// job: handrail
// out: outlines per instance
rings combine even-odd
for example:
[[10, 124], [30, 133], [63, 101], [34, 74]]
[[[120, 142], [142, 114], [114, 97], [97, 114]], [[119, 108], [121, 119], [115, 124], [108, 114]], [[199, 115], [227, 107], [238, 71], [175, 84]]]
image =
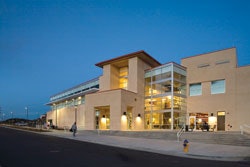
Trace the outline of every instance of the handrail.
[[250, 134], [250, 125], [244, 124], [242, 125], [240, 125], [240, 130], [242, 135], [245, 133]]
[[184, 132], [185, 128], [185, 123], [178, 132], [177, 135], [177, 140], [179, 143], [179, 139], [182, 133]]

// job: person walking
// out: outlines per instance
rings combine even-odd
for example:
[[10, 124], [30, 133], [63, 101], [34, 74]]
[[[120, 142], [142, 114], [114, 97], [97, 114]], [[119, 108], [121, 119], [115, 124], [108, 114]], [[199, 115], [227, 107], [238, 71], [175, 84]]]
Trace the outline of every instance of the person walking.
[[75, 121], [71, 128], [73, 133], [74, 138], [77, 130], [77, 126]]

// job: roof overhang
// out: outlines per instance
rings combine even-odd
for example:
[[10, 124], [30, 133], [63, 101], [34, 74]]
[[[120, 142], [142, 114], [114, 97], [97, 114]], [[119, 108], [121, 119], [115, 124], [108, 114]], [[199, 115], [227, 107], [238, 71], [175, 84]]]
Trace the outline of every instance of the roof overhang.
[[108, 60], [97, 63], [95, 65], [101, 68], [103, 68], [104, 65], [113, 64], [119, 63], [119, 62], [127, 60], [134, 57], [137, 57], [144, 61], [144, 62], [148, 64], [152, 67], [156, 67], [162, 64], [157, 61], [157, 60], [152, 57], [147, 53], [145, 51], [141, 50], [142, 51], [139, 51], [128, 54], [121, 56]]
[[91, 89], [81, 92], [74, 94], [73, 95], [58, 99], [45, 104], [45, 105], [49, 105], [50, 106], [55, 104], [58, 103], [72, 99], [78, 98], [79, 96], [83, 96], [87, 94], [94, 93], [100, 90], [96, 88], [91, 88]]

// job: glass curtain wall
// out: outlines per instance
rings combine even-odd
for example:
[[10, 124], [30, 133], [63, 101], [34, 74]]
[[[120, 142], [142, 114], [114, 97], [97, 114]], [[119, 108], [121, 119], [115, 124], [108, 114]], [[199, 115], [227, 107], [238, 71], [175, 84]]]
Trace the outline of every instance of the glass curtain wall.
[[77, 105], [84, 104], [85, 102], [85, 96], [81, 96], [75, 99], [68, 100], [58, 103], [53, 104], [55, 105], [51, 105], [51, 108], [52, 110], [59, 109], [67, 107], [71, 107]]
[[174, 63], [169, 63], [156, 68], [146, 71], [145, 76], [145, 129], [178, 129], [185, 124], [186, 118], [186, 73], [185, 68], [181, 66]]

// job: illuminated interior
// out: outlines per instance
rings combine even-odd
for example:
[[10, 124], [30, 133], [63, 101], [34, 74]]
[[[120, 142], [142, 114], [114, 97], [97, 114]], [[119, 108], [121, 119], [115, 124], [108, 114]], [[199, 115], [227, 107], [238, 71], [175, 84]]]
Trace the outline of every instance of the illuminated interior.
[[128, 83], [128, 67], [122, 67], [121, 69], [120, 67], [119, 74], [119, 88], [126, 89], [127, 91]]
[[202, 130], [203, 126], [205, 122], [207, 123], [209, 122], [208, 113], [190, 113], [189, 116], [189, 128], [191, 129], [198, 130]]
[[[151, 114], [145, 114], [146, 122], [145, 128], [148, 129], [171, 129], [171, 125], [173, 122], [174, 128], [174, 129], [178, 129], [181, 125], [182, 120], [180, 120], [180, 114], [176, 112], [175, 114], [174, 112], [174, 120], [172, 123], [171, 112], [157, 113], [156, 112], [152, 114], [152, 118], [151, 119]], [[150, 123], [151, 122], [153, 123]]]
[[108, 106], [103, 106], [99, 107], [96, 107], [95, 110], [95, 125], [96, 129], [105, 130], [111, 129], [110, 128], [110, 107]]
[[[153, 69], [146, 72], [145, 77], [145, 99], [144, 103], [145, 117], [145, 129], [178, 129], [185, 124], [186, 104], [186, 74], [185, 70], [178, 67], [173, 64], [174, 63], [170, 63], [160, 68]], [[175, 69], [177, 71], [171, 71]]]

